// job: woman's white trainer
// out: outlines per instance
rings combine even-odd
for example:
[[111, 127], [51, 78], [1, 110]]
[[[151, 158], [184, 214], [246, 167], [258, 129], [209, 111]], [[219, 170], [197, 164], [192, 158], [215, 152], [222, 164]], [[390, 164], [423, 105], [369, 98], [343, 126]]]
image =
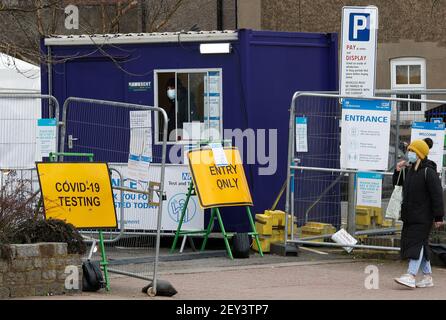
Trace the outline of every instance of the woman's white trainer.
[[416, 280], [414, 276], [410, 274], [405, 274], [398, 278], [393, 279], [398, 283], [407, 287], [414, 288], [416, 288]]
[[433, 287], [434, 285], [433, 281], [432, 276], [428, 275], [424, 275], [423, 279], [416, 283], [416, 287], [418, 288], [422, 288]]

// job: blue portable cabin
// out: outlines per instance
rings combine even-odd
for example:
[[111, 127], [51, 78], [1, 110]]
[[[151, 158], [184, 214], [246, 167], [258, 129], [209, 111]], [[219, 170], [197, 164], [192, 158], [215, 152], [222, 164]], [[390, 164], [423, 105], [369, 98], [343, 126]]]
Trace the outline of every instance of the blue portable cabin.
[[[289, 107], [294, 91], [336, 91], [338, 84], [338, 38], [336, 33], [302, 33], [243, 30], [234, 31], [105, 35], [91, 36], [56, 36], [43, 39], [42, 48], [57, 63], [42, 66], [42, 93], [52, 94], [62, 103], [69, 96], [117, 101], [148, 105], [162, 105], [158, 96], [165, 89], [159, 82], [164, 70], [168, 73], [179, 69], [175, 76], [188, 70], [203, 72], [207, 76], [212, 76], [212, 72], [217, 72], [221, 82], [221, 112], [219, 121], [220, 129], [276, 129], [278, 135], [277, 156], [277, 169], [274, 175], [258, 175], [259, 168], [264, 166], [258, 163], [244, 165], [254, 202], [253, 215], [271, 207], [286, 177]], [[128, 150], [128, 136], [110, 138], [100, 136], [111, 145], [98, 148], [94, 160], [112, 162], [128, 162], [124, 152]], [[244, 213], [237, 208], [226, 208], [221, 212], [228, 231], [242, 232], [248, 229], [249, 224]], [[230, 43], [232, 49], [229, 53], [211, 54], [205, 55], [200, 52], [200, 43]], [[70, 152], [83, 152], [81, 145], [94, 145], [94, 138], [77, 131], [75, 125], [68, 128], [67, 136], [72, 134], [82, 142]], [[80, 122], [84, 119], [103, 119], [105, 125], [108, 118], [101, 113], [93, 110], [87, 114], [73, 115]], [[123, 150], [122, 154], [104, 151], [100, 149], [117, 149]], [[318, 146], [310, 147], [309, 152], [321, 153]], [[128, 125], [129, 118], [122, 117], [123, 124]], [[309, 127], [324, 125], [310, 122]], [[283, 208], [283, 198], [277, 208]], [[160, 147], [154, 140], [154, 148]], [[246, 151], [243, 159], [246, 164]], [[137, 90], [132, 88], [136, 82]]]

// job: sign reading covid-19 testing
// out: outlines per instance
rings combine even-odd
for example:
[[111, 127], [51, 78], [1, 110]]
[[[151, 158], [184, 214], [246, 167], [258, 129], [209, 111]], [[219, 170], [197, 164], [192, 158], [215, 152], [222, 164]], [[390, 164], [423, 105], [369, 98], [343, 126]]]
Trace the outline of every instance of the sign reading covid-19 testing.
[[378, 173], [362, 172], [357, 173], [357, 200], [356, 204], [359, 206], [363, 206], [381, 208], [382, 190], [382, 175]]
[[391, 116], [391, 105], [389, 101], [375, 100], [366, 100], [344, 99], [342, 105], [341, 142], [341, 168], [346, 169], [369, 170], [388, 170], [388, 163], [390, 134]]
[[345, 95], [369, 97], [374, 96], [375, 84], [376, 56], [378, 21], [378, 8], [374, 6], [368, 6], [366, 7], [344, 7], [342, 15], [342, 39], [340, 77], [340, 91], [341, 95]]
[[42, 195], [45, 214], [46, 219], [56, 219], [63, 220], [74, 225], [77, 228], [117, 228], [117, 220], [108, 165], [105, 163], [37, 163], [37, 169]]
[[441, 172], [443, 161], [444, 146], [445, 132], [445, 123], [425, 122], [414, 122], [412, 125], [411, 137], [411, 141], [418, 140], [422, 140], [428, 138], [432, 139], [433, 145], [429, 153], [428, 158], [436, 163], [437, 167], [437, 172]]

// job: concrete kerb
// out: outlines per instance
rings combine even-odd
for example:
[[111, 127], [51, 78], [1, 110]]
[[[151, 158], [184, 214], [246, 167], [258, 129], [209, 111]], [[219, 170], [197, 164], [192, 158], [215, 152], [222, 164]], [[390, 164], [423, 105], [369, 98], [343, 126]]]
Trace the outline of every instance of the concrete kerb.
[[349, 259], [336, 259], [332, 260], [310, 261], [293, 262], [262, 264], [247, 265], [241, 266], [225, 267], [203, 268], [199, 268], [188, 270], [169, 271], [159, 272], [159, 275], [173, 275], [171, 274], [180, 275], [184, 274], [205, 273], [211, 273], [229, 271], [236, 271], [258, 269], [277, 268], [294, 267], [305, 266], [318, 265], [341, 264], [362, 262], [375, 261], [379, 261], [381, 260], [357, 259], [353, 260]]

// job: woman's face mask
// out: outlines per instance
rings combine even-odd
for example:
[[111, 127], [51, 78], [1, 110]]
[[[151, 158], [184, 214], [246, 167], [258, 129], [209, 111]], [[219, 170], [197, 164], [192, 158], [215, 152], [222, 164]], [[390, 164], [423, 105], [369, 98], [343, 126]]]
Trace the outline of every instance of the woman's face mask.
[[174, 89], [168, 89], [167, 91], [167, 95], [170, 100], [174, 100], [176, 96], [176, 90]]
[[415, 163], [417, 160], [417, 156], [415, 152], [411, 151], [409, 151], [408, 154], [408, 161], [411, 163]]

